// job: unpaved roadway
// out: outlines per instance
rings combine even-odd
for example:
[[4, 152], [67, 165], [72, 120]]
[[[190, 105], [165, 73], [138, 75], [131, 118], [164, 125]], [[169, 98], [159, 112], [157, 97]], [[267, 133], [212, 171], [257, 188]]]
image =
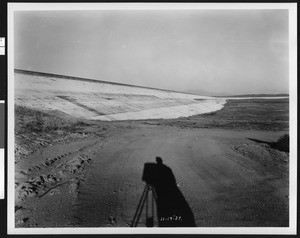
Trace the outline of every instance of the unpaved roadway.
[[[86, 138], [74, 144], [52, 146], [56, 154], [68, 154], [53, 162], [53, 166], [60, 160], [64, 164], [53, 167], [51, 176], [47, 176], [51, 168], [44, 167], [44, 178], [62, 179], [51, 186], [42, 181], [47, 190], [43, 191], [37, 197], [30, 194], [16, 205], [16, 221], [18, 227], [126, 227], [130, 226], [137, 208], [146, 183], [141, 180], [145, 162], [155, 162], [155, 157], [160, 156], [165, 164], [172, 170], [178, 186], [193, 214], [196, 225], [200, 227], [215, 226], [223, 227], [250, 226], [262, 226], [269, 227], [288, 226], [288, 183], [287, 162], [279, 161], [275, 163], [267, 157], [269, 152], [251, 139], [273, 142], [278, 139], [283, 133], [260, 131], [245, 131], [213, 129], [183, 129], [175, 127], [145, 125], [141, 124], [132, 129], [122, 130], [103, 140]], [[52, 149], [48, 147], [31, 156], [32, 161], [41, 159], [46, 152]], [[237, 149], [239, 145], [245, 148], [252, 147], [251, 156], [245, 152], [241, 153]], [[137, 226], [145, 226], [145, 214], [143, 212]], [[260, 151], [257, 159], [253, 159], [256, 151]], [[76, 157], [79, 153], [85, 153], [86, 156]], [[77, 176], [76, 168], [83, 171]], [[73, 179], [63, 185], [68, 177]], [[158, 224], [155, 217], [154, 225]]]
[[[85, 182], [80, 186], [75, 215], [78, 225], [88, 227], [117, 226], [130, 226], [143, 191], [145, 183], [141, 179], [145, 162], [155, 162], [156, 155], [162, 157], [164, 164], [171, 168], [176, 179], [179, 188], [193, 212], [196, 224], [198, 226], [288, 226], [288, 184], [287, 179], [282, 177], [281, 173], [267, 168], [270, 166], [261, 164], [242, 155], [233, 150], [233, 146], [243, 142], [250, 143], [246, 138], [254, 138], [268, 141], [273, 140], [276, 133], [269, 132], [259, 133], [255, 131], [243, 132], [223, 130], [195, 129], [181, 129], [172, 127], [147, 126], [119, 134], [111, 138], [103, 144], [102, 150], [97, 153], [91, 166], [87, 168]], [[145, 226], [145, 215], [142, 214], [138, 226]]]

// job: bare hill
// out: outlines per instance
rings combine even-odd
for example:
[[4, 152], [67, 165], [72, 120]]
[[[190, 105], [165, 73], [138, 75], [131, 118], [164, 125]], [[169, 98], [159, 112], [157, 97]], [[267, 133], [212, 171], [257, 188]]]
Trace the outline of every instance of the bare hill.
[[62, 112], [79, 118], [101, 120], [130, 120], [154, 118], [176, 118], [211, 112], [221, 109], [226, 101], [222, 99], [170, 91], [116, 83], [51, 74], [19, 70], [15, 70], [15, 104], [41, 110], [53, 110]]

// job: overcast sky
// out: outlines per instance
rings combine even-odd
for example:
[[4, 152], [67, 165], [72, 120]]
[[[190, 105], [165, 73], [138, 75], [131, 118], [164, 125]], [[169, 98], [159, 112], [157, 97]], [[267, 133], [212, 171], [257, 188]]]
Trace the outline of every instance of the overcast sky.
[[288, 93], [288, 10], [212, 10], [134, 11], [59, 11], [15, 12], [14, 36], [15, 68], [103, 80], [182, 91], [189, 90], [200, 90], [212, 92], [220, 92], [236, 94], [255, 93]]

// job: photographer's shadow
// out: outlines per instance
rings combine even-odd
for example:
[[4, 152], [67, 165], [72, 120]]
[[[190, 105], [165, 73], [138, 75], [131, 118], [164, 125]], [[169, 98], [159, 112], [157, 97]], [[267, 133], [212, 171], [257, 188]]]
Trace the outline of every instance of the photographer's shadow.
[[142, 180], [146, 182], [146, 184], [152, 186], [157, 207], [158, 223], [159, 227], [195, 227], [194, 216], [191, 209], [188, 204], [183, 195], [176, 184], [176, 180], [172, 171], [168, 166], [164, 165], [162, 160], [160, 157], [156, 157], [156, 163], [145, 163], [144, 168]]

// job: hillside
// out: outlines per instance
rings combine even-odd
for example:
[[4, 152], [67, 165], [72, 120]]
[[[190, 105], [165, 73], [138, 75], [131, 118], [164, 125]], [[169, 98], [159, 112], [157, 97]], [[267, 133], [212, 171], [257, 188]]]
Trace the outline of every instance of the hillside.
[[188, 94], [177, 92], [115, 83], [50, 74], [19, 70], [15, 70], [15, 104], [41, 110], [59, 111], [78, 118], [110, 121], [113, 120], [125, 120], [169, 118], [174, 118], [183, 117], [211, 112], [221, 109], [226, 101], [223, 99], [219, 99], [211, 97]]

